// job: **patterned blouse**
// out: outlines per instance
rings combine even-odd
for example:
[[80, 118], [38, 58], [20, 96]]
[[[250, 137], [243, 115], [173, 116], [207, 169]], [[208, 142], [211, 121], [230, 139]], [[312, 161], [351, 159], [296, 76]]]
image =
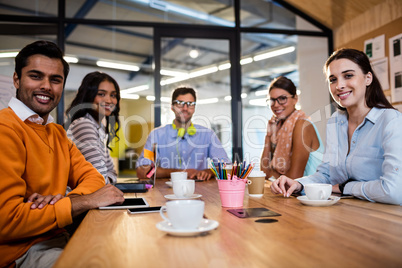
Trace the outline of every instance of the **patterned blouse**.
[[106, 145], [107, 138], [103, 124], [99, 125], [96, 121], [90, 114], [86, 114], [86, 115], [73, 121], [70, 125], [67, 131], [68, 137], [73, 141], [84, 156], [86, 160], [92, 164], [102, 175], [105, 179], [106, 184], [112, 183], [116, 183], [117, 176], [112, 159], [109, 153], [109, 150]]

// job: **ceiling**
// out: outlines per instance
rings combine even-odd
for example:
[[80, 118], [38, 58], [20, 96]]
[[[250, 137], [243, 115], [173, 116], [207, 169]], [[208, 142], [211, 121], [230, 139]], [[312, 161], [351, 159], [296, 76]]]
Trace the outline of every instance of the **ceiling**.
[[[73, 66], [71, 75], [78, 77], [67, 81], [66, 89], [77, 89], [83, 75], [96, 68], [96, 60], [107, 60], [134, 64], [140, 67], [140, 71], [118, 71], [106, 69], [119, 83], [122, 89], [131, 89], [131, 94], [145, 96], [153, 93], [151, 85], [153, 81], [152, 65], [153, 45], [153, 30], [149, 27], [76, 24], [66, 24], [66, 54], [79, 57], [79, 63]], [[233, 0], [182, 0], [170, 1], [148, 0], [66, 0], [66, 17], [76, 19], [134, 21], [142, 21], [148, 23], [164, 23], [229, 26], [234, 24]], [[229, 43], [224, 40], [210, 39], [168, 38], [162, 40], [161, 48], [162, 54], [161, 68], [165, 71], [185, 72], [185, 76], [193, 76], [190, 83], [206, 96], [220, 92], [221, 97], [230, 94], [230, 82], [228, 69], [222, 69], [208, 75], [197, 76], [193, 73], [210, 68], [219, 68], [228, 62]], [[344, 23], [385, 0], [285, 0], [290, 4], [318, 21], [330, 29], [335, 29]], [[242, 65], [242, 74], [243, 89], [245, 92], [256, 91], [265, 87], [270, 80], [279, 75], [288, 75], [297, 85], [298, 79], [296, 50], [267, 60], [255, 61], [251, 64]], [[296, 30], [296, 17], [292, 12], [269, 0], [243, 0], [240, 15], [242, 27], [269, 28], [284, 30]], [[289, 34], [276, 34], [248, 33], [241, 36], [242, 59], [249, 59], [262, 54], [285, 48], [297, 47], [297, 36]], [[0, 14], [49, 17], [57, 15], [57, 0], [0, 0]], [[44, 30], [52, 31], [52, 26], [47, 27], [14, 23], [2, 28], [2, 35], [12, 32], [14, 34], [2, 39], [0, 50], [18, 48], [26, 44], [29, 38], [55, 38], [51, 35], [43, 35]], [[167, 95], [171, 88], [188, 80], [177, 79], [175, 83], [167, 84], [163, 88], [162, 95]], [[176, 76], [162, 74], [162, 81], [173, 81]], [[200, 55], [196, 58], [190, 57], [188, 52], [195, 48]], [[310, 24], [309, 30], [322, 31]], [[133, 89], [141, 86], [143, 90], [137, 93]], [[147, 84], [150, 89], [144, 89]]]
[[386, 2], [386, 0], [284, 0], [313, 18], [333, 30], [335, 30], [343, 24], [352, 20], [366, 11], [370, 9], [379, 4]]

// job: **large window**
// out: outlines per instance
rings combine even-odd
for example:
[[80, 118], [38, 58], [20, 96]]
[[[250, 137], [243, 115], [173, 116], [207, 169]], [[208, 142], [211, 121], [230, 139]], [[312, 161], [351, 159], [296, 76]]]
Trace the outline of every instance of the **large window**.
[[[37, 34], [39, 35], [26, 35], [22, 36], [10, 35], [1, 35], [2, 42], [0, 42], [0, 109], [8, 107], [8, 103], [11, 97], [15, 97], [16, 91], [13, 84], [13, 76], [15, 65], [15, 61], [14, 59], [20, 49], [21, 50], [27, 44], [35, 41], [40, 39], [53, 40], [53, 41], [58, 40], [56, 36], [51, 34], [45, 35]], [[50, 114], [56, 119], [56, 109]], [[1, 23], [0, 27], [2, 27]]]
[[[297, 47], [297, 37], [294, 35], [253, 33], [242, 34], [242, 56], [241, 60], [242, 76], [242, 96], [243, 131], [242, 140], [243, 156], [253, 162], [258, 162], [260, 158], [264, 144], [267, 121], [272, 117], [272, 112], [266, 103], [269, 83], [275, 78], [281, 75], [285, 75], [297, 84], [299, 82], [296, 47]], [[282, 40], [278, 46], [278, 40]]]
[[137, 21], [146, 22], [169, 23], [188, 24], [211, 25], [216, 25], [234, 27], [234, 23], [233, 0], [207, 1], [172, 1], [150, 0], [119, 0], [97, 1], [75, 0], [66, 0], [67, 8], [66, 17], [91, 19], [112, 20]]
[[175, 115], [171, 111], [171, 92], [176, 88], [182, 86], [194, 87], [197, 91], [197, 102], [196, 111], [193, 117], [193, 122], [207, 127], [213, 129], [222, 143], [228, 155], [232, 156], [231, 114], [230, 99], [230, 86], [229, 41], [216, 39], [184, 38], [163, 38], [161, 44], [163, 53], [161, 59], [161, 72], [162, 76], [161, 83], [162, 88], [161, 93], [161, 101], [162, 105], [161, 114], [161, 124], [170, 124], [173, 120]]
[[64, 95], [65, 109], [69, 107], [85, 75], [94, 71], [102, 71], [112, 76], [118, 83], [121, 91], [120, 114], [121, 129], [118, 135], [120, 139], [112, 144], [113, 156], [120, 159], [121, 169], [133, 169], [137, 157], [141, 151], [147, 136], [152, 127], [152, 111], [149, 107], [154, 100], [149, 97], [154, 95], [152, 62], [153, 36], [153, 28], [141, 27], [87, 25], [67, 24], [65, 55], [75, 58], [77, 62], [70, 64], [71, 70], [66, 86]]
[[[242, 110], [243, 120], [242, 125], [243, 131], [242, 140], [243, 156], [253, 162], [259, 162], [265, 138], [267, 121], [273, 116], [272, 112], [266, 101], [268, 94], [268, 88], [271, 81], [279, 76], [285, 76], [293, 81], [296, 87], [299, 100], [295, 109], [302, 109], [318, 127], [321, 133], [321, 137], [325, 137], [325, 114], [329, 104], [327, 88], [323, 86], [324, 78], [322, 71], [322, 67], [327, 55], [327, 44], [325, 39], [313, 37], [299, 37], [295, 35], [251, 33], [242, 34], [242, 57], [241, 61], [242, 75]], [[271, 46], [271, 41], [282, 39], [282, 46]], [[254, 40], [265, 40], [265, 46], [255, 44]]]
[[7, 0], [2, 0], [0, 3], [0, 14], [13, 15], [24, 16], [45, 17], [58, 17], [58, 1], [40, 0], [27, 0], [23, 1]]

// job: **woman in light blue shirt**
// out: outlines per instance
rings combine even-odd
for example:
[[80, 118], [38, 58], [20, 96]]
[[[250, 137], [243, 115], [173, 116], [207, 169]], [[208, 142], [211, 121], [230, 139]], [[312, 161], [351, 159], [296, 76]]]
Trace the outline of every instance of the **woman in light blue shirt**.
[[339, 110], [332, 115], [327, 124], [327, 140], [326, 149], [323, 161], [315, 174], [295, 180], [282, 176], [271, 185], [271, 192], [289, 197], [293, 192], [301, 192], [304, 185], [311, 183], [329, 183], [333, 185], [333, 192], [336, 192], [375, 202], [394, 204], [402, 205], [402, 114], [393, 108], [386, 98], [379, 82], [373, 71], [368, 58], [363, 52], [352, 49], [340, 49], [331, 55], [324, 66], [329, 85], [331, 96], [338, 105]]

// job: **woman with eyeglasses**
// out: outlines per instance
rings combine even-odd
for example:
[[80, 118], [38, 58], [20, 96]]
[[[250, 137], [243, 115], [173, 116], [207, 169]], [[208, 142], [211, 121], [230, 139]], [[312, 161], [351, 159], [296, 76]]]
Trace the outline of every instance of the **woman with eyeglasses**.
[[286, 175], [290, 178], [294, 179], [302, 176], [312, 174], [316, 171], [316, 167], [321, 163], [324, 149], [318, 132], [314, 124], [308, 120], [308, 118], [304, 112], [300, 110], [296, 110], [296, 104], [298, 100], [294, 83], [286, 77], [280, 76], [271, 82], [269, 89], [269, 95], [267, 101], [274, 115], [268, 122], [265, 144], [261, 159], [260, 169], [265, 172], [267, 178], [272, 177], [278, 178], [281, 175]]
[[364, 52], [353, 49], [341, 49], [334, 52], [325, 63], [324, 68], [329, 85], [329, 90], [333, 99], [338, 104], [338, 109], [327, 122], [327, 135], [326, 150], [323, 162], [318, 168], [315, 174], [295, 180], [282, 176], [271, 185], [271, 192], [281, 194], [288, 198], [292, 193], [302, 192], [304, 185], [312, 183], [325, 183], [333, 185], [333, 192], [339, 193], [374, 202], [402, 205], [402, 114], [391, 105], [385, 96], [380, 83], [371, 66], [370, 61]]
[[96, 71], [90, 73], [85, 76], [78, 90], [77, 94], [66, 112], [68, 121], [65, 127], [68, 127], [67, 134], [70, 139], [74, 142], [85, 158], [89, 162], [103, 175], [106, 184], [112, 183], [113, 185], [117, 180], [117, 174], [111, 157], [109, 151], [110, 150], [109, 144], [113, 138], [117, 136], [116, 134], [119, 128], [119, 109], [120, 93], [119, 86], [115, 80], [108, 74]]

